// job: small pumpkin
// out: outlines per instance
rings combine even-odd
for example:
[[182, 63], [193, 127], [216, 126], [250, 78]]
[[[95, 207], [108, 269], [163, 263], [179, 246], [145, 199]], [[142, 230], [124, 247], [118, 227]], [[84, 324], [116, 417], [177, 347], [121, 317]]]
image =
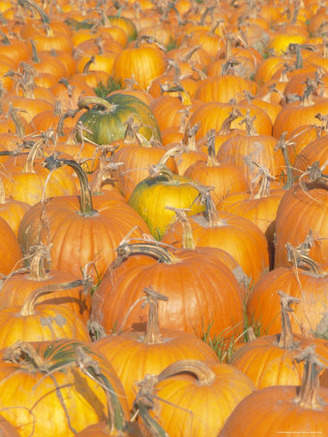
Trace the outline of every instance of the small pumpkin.
[[156, 172], [137, 184], [130, 197], [128, 202], [146, 222], [149, 228], [151, 233], [156, 239], [160, 240], [168, 227], [174, 221], [174, 212], [166, 207], [185, 208], [191, 209], [189, 214], [194, 214], [203, 211], [204, 207], [197, 200], [199, 193], [198, 189], [193, 185], [193, 181], [189, 178], [175, 174], [166, 167], [160, 167], [158, 172]]

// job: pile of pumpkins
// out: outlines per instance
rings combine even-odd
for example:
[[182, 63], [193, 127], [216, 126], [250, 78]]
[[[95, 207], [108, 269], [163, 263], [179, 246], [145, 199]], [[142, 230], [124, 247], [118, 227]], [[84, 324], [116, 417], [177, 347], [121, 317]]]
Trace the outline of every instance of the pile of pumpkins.
[[0, 1], [0, 70], [1, 74], [0, 121], [0, 406], [0, 435], [13, 437], [120, 436], [168, 437], [236, 437], [316, 434], [328, 437], [328, 180], [327, 164], [328, 156], [328, 7], [313, 0], [277, 1], [146, 0], [100, 1]]

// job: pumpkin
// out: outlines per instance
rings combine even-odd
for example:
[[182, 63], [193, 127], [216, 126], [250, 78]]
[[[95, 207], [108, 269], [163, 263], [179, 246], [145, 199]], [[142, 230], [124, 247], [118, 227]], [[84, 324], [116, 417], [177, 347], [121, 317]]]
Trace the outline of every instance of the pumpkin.
[[145, 138], [136, 131], [137, 143], [139, 145], [132, 144], [131, 146], [126, 145], [114, 153], [111, 161], [117, 163], [122, 163], [118, 171], [118, 186], [121, 190], [126, 200], [128, 201], [135, 187], [149, 175], [149, 168], [160, 163], [165, 159], [165, 164], [171, 171], [176, 172], [177, 170], [175, 159], [167, 157], [165, 150], [161, 145], [153, 144], [145, 139]]
[[87, 108], [87, 111], [82, 114], [78, 121], [85, 127], [84, 137], [99, 145], [105, 145], [124, 138], [126, 129], [124, 123], [132, 116], [136, 123], [140, 124], [139, 132], [148, 139], [152, 138], [156, 139], [160, 139], [160, 131], [156, 120], [150, 108], [142, 101], [138, 98], [134, 96], [126, 94], [112, 94], [104, 99], [91, 96], [80, 99], [78, 103], [80, 109]]
[[144, 386], [144, 390], [153, 389], [156, 394], [154, 412], [160, 425], [164, 428], [170, 437], [215, 437], [234, 408], [247, 396], [255, 390], [251, 381], [242, 372], [230, 365], [217, 362], [193, 360], [180, 360], [167, 367], [159, 374], [153, 376], [149, 375], [139, 384]]
[[239, 122], [245, 125], [247, 135], [236, 135], [232, 136], [222, 143], [217, 152], [217, 158], [220, 162], [225, 163], [234, 164], [242, 167], [249, 189], [253, 179], [257, 176], [258, 168], [256, 164], [266, 166], [272, 175], [278, 177], [283, 172], [284, 166], [283, 158], [280, 151], [275, 149], [277, 140], [270, 135], [258, 135], [257, 131], [254, 125], [257, 116], [251, 116], [248, 110], [245, 117]]
[[282, 197], [286, 191], [275, 184], [275, 188], [271, 189], [271, 183], [274, 179], [270, 174], [269, 170], [265, 166], [257, 165], [258, 169], [257, 177], [252, 181], [250, 190], [229, 194], [216, 205], [217, 211], [226, 211], [241, 216], [250, 220], [259, 227], [266, 237], [269, 245], [270, 263], [271, 268], [274, 264], [274, 247], [275, 221], [278, 208]]
[[158, 171], [137, 184], [130, 197], [128, 202], [146, 222], [154, 238], [160, 240], [168, 227], [173, 220], [175, 213], [166, 207], [185, 208], [189, 208], [191, 214], [195, 214], [203, 210], [203, 205], [197, 202], [198, 192], [197, 188], [192, 185], [192, 180], [186, 177], [180, 176], [171, 172], [167, 167], [160, 167]]
[[256, 338], [239, 349], [234, 355], [230, 363], [235, 366], [249, 377], [258, 389], [270, 386], [281, 385], [300, 385], [304, 368], [302, 362], [298, 362], [294, 359], [301, 351], [305, 347], [315, 343], [317, 352], [323, 357], [327, 357], [328, 348], [328, 341], [323, 339], [308, 337], [301, 334], [293, 334], [290, 318], [289, 314], [293, 312], [292, 304], [297, 306], [302, 302], [298, 298], [288, 295], [281, 291], [277, 291], [280, 297], [281, 307], [281, 333], [272, 335], [264, 335]]
[[167, 301], [166, 296], [160, 294], [150, 288], [145, 287], [144, 291], [145, 295], [143, 302], [149, 306], [146, 329], [144, 330], [130, 329], [118, 331], [104, 336], [93, 343], [94, 348], [102, 355], [109, 360], [116, 371], [122, 383], [131, 409], [136, 396], [137, 386], [137, 382], [143, 379], [146, 374], [155, 374], [159, 373], [170, 364], [181, 359], [188, 359], [209, 360], [214, 361], [218, 359], [213, 350], [203, 341], [193, 334], [175, 330], [169, 328], [161, 329], [159, 325], [158, 315], [158, 311], [163, 302]]
[[[194, 215], [190, 215], [190, 223], [193, 236], [196, 247], [202, 246], [219, 248], [224, 250], [230, 254], [241, 267], [243, 271], [249, 279], [249, 285], [254, 283], [269, 269], [269, 254], [267, 241], [265, 236], [258, 226], [253, 223], [249, 220], [240, 216], [222, 211], [218, 213], [210, 194], [210, 188], [204, 187], [198, 187], [202, 198], [202, 202], [205, 206], [205, 212]], [[167, 229], [161, 240], [164, 244], [170, 244], [176, 247], [181, 247], [183, 234], [181, 222], [175, 220]], [[248, 256], [251, 252], [252, 256]]]
[[[54, 168], [64, 165], [69, 165], [75, 170], [79, 178], [81, 186], [80, 191], [80, 196], [68, 196], [51, 198], [45, 205], [38, 203], [29, 210], [22, 219], [19, 230], [19, 240], [24, 253], [28, 254], [31, 247], [43, 242], [47, 245], [50, 241], [52, 245], [50, 250], [53, 269], [70, 272], [79, 277], [84, 266], [93, 261], [95, 268], [94, 280], [101, 279], [107, 267], [115, 257], [114, 250], [126, 236], [141, 238], [143, 234], [149, 234], [149, 230], [142, 218], [120, 197], [92, 196], [86, 175], [80, 165], [71, 160], [60, 160], [52, 155], [45, 160], [45, 165]], [[40, 221], [40, 216], [47, 219]]]
[[18, 233], [18, 228], [21, 220], [24, 215], [31, 206], [26, 203], [21, 201], [6, 197], [3, 181], [0, 177], [0, 215], [8, 224], [14, 232], [17, 237]]
[[328, 194], [327, 185], [320, 180], [314, 181], [303, 181], [295, 184], [286, 192], [282, 198], [277, 211], [276, 220], [276, 241], [275, 264], [276, 267], [287, 265], [287, 253], [285, 249], [286, 244], [289, 243], [295, 247], [302, 243], [311, 230], [314, 240], [314, 244], [310, 247], [309, 256], [320, 264], [326, 263], [327, 240], [328, 230], [326, 217], [328, 209]]
[[277, 290], [285, 290], [283, 292], [301, 300], [295, 311], [295, 316], [291, 321], [293, 330], [295, 333], [312, 335], [316, 334], [322, 336], [327, 335], [327, 325], [326, 316], [328, 303], [327, 288], [327, 284], [328, 276], [325, 270], [325, 265], [321, 265], [316, 262], [309, 256], [311, 244], [311, 238], [309, 237], [298, 247], [294, 247], [287, 243], [287, 256], [289, 260], [289, 265], [277, 267], [265, 275], [256, 283], [247, 303], [247, 312], [250, 323], [258, 324], [262, 333], [271, 334], [276, 334], [280, 332], [279, 316], [280, 310], [279, 299], [277, 295]]
[[[209, 336], [221, 335], [226, 338], [235, 338], [240, 334], [242, 327], [242, 300], [240, 286], [230, 270], [215, 257], [202, 251], [183, 249], [173, 249], [150, 242], [120, 245], [117, 250], [120, 255], [109, 267], [99, 286], [93, 295], [92, 312], [91, 319], [99, 322], [108, 333], [125, 323], [124, 328], [142, 326], [146, 323], [147, 316], [143, 308], [138, 313], [129, 311], [127, 317], [125, 314], [138, 298], [143, 296], [144, 286], [151, 287], [168, 297], [168, 301], [162, 304], [159, 309], [159, 321], [161, 328], [169, 328], [196, 334], [201, 338], [207, 331]], [[174, 277], [174, 286], [171, 285]]]
[[146, 44], [142, 44], [145, 38], [141, 35], [136, 41], [133, 46], [129, 46], [120, 52], [115, 59], [113, 67], [113, 78], [119, 80], [134, 77], [140, 88], [147, 90], [152, 80], [164, 73], [166, 66], [165, 58], [161, 50], [155, 46], [150, 46]]
[[253, 392], [239, 403], [227, 420], [218, 437], [233, 437], [237, 436], [244, 437], [254, 436], [269, 437], [281, 433], [288, 436], [299, 435], [304, 433], [325, 435], [328, 424], [328, 389], [319, 387], [319, 372], [322, 366], [314, 351], [314, 346], [309, 346], [297, 356], [297, 360], [305, 360], [302, 382], [300, 386], [287, 385], [267, 387]]
[[52, 303], [48, 303], [37, 306], [39, 298], [54, 291], [64, 289], [70, 289], [80, 286], [86, 282], [81, 280], [77, 280], [64, 283], [47, 285], [34, 290], [25, 300], [23, 305], [0, 309], [0, 323], [2, 335], [0, 338], [0, 348], [4, 348], [12, 345], [18, 340], [27, 341], [36, 341], [55, 340], [63, 338], [70, 338], [88, 342], [90, 338], [84, 321], [76, 315], [72, 309]]
[[[64, 339], [52, 342], [30, 343], [19, 342], [11, 347], [2, 350], [0, 364], [1, 383], [0, 408], [4, 412], [3, 416], [13, 424], [21, 437], [36, 436], [44, 435], [62, 437], [73, 436], [87, 426], [105, 419], [106, 403], [106, 395], [96, 379], [100, 377], [105, 385], [109, 388], [111, 396], [116, 398], [115, 408], [116, 426], [117, 432], [123, 419], [129, 417], [128, 409], [123, 388], [115, 372], [108, 361], [94, 351], [91, 345], [81, 341]], [[88, 359], [83, 359], [86, 354]]]
[[49, 171], [45, 167], [41, 165], [40, 159], [37, 159], [38, 154], [47, 141], [50, 141], [50, 138], [46, 139], [42, 137], [34, 143], [26, 158], [22, 154], [20, 163], [16, 156], [6, 163], [6, 172], [8, 176], [3, 180], [5, 189], [9, 197], [19, 201], [24, 202], [30, 205], [34, 205], [40, 201], [48, 197], [68, 195], [72, 195], [76, 193], [76, 185], [75, 180], [71, 173], [68, 169], [60, 169], [57, 174], [53, 174], [49, 178]]
[[215, 132], [213, 128], [207, 133], [206, 138], [208, 153], [208, 157], [207, 162], [200, 160], [188, 167], [184, 174], [186, 176], [198, 182], [202, 185], [209, 186], [215, 187], [211, 193], [214, 202], [217, 203], [228, 195], [234, 193], [248, 189], [247, 188], [247, 182], [241, 167], [237, 165], [228, 163], [223, 163], [218, 161], [215, 156]]
[[13, 231], [7, 222], [1, 216], [0, 219], [0, 273], [4, 275], [8, 274], [13, 270], [20, 266], [20, 263], [22, 259], [22, 252], [17, 238]]
[[[77, 280], [78, 278], [73, 275], [66, 272], [62, 272], [51, 269], [51, 262], [49, 248], [43, 245], [34, 248], [33, 253], [29, 255], [32, 257], [28, 271], [19, 269], [14, 271], [3, 280], [0, 289], [0, 309], [23, 305], [26, 298], [35, 290], [43, 286]], [[39, 303], [43, 302], [68, 307], [79, 317], [86, 323], [89, 319], [91, 308], [91, 293], [85, 293], [83, 287], [78, 287], [70, 289], [55, 291], [50, 295], [45, 295], [38, 298]]]

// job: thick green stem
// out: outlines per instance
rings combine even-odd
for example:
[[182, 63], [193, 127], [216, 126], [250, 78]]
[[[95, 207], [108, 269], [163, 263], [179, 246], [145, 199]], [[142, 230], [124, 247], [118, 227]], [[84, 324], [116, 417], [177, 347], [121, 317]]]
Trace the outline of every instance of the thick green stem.
[[154, 244], [150, 243], [140, 243], [130, 244], [124, 243], [117, 248], [117, 252], [118, 256], [114, 262], [114, 267], [116, 267], [129, 257], [135, 255], [144, 255], [152, 257], [159, 262], [165, 263], [172, 264], [177, 262], [177, 258], [174, 257], [172, 253], [170, 253], [168, 249], [159, 245]]
[[53, 170], [62, 167], [63, 165], [67, 165], [71, 167], [75, 172], [79, 178], [80, 186], [80, 193], [81, 191], [80, 199], [81, 215], [92, 215], [96, 213], [96, 212], [93, 208], [91, 191], [88, 180], [87, 176], [80, 164], [73, 160], [63, 159], [58, 158], [56, 154], [53, 154], [45, 159], [43, 164], [46, 169]]
[[66, 290], [81, 286], [81, 285], [85, 285], [86, 280], [77, 280], [75, 281], [70, 281], [65, 283], [57, 284], [51, 284], [44, 287], [39, 288], [35, 290], [28, 296], [19, 312], [20, 316], [32, 316], [35, 312], [35, 308], [38, 302], [39, 298], [47, 294], [57, 291]]

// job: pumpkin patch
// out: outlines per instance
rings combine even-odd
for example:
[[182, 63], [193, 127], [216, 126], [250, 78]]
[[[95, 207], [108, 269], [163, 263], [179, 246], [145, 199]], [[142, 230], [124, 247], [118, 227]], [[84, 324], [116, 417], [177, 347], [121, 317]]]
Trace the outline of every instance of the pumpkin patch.
[[327, 221], [328, 43], [326, 3], [318, 0], [259, 0], [249, 1], [171, 0], [73, 1], [5, 0], [0, 3], [0, 369], [0, 435], [36, 437], [104, 436], [167, 437], [222, 437], [320, 434], [327, 437], [328, 369]]

